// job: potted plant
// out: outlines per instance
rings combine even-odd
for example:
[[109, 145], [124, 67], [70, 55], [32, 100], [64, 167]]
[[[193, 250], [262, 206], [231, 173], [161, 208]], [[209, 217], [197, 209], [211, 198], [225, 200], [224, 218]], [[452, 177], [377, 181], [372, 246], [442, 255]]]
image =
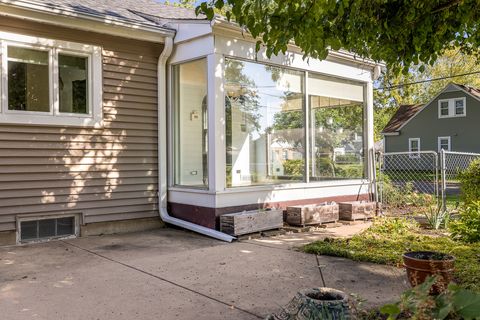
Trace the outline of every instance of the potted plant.
[[422, 284], [429, 276], [437, 276], [435, 284], [432, 286], [431, 293], [436, 294], [443, 292], [447, 287], [453, 278], [454, 264], [455, 258], [452, 256], [444, 253], [428, 251], [417, 251], [405, 253], [403, 256], [404, 266], [407, 272], [407, 276], [412, 287]]
[[330, 319], [334, 320], [347, 319], [351, 318], [347, 295], [343, 292], [335, 289], [322, 287], [323, 288], [315, 288], [299, 291], [297, 294], [279, 314], [270, 315], [265, 319], [270, 320], [299, 320], [322, 319]]

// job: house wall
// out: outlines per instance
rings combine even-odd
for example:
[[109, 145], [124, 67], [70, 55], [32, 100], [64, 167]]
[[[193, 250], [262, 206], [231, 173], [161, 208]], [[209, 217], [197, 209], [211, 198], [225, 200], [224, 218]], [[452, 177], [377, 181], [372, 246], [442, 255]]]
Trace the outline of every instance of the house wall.
[[14, 230], [17, 217], [25, 215], [41, 215], [80, 214], [83, 224], [141, 218], [158, 217], [157, 203], [157, 59], [162, 50], [162, 45], [45, 25], [11, 18], [1, 17], [0, 22], [0, 31], [4, 31], [102, 46], [103, 66], [103, 128], [62, 127], [0, 124], [0, 231]]
[[[420, 146], [422, 151], [438, 151], [438, 137], [451, 136], [451, 151], [480, 153], [480, 141], [478, 138], [478, 126], [480, 119], [480, 101], [479, 101], [463, 91], [454, 91], [452, 92], [445, 92], [441, 94], [428, 105], [406, 124], [401, 130], [399, 136], [385, 136], [385, 152], [408, 152], [408, 138], [421, 138]], [[450, 118], [438, 118], [438, 100], [459, 97], [466, 97], [466, 117]]]

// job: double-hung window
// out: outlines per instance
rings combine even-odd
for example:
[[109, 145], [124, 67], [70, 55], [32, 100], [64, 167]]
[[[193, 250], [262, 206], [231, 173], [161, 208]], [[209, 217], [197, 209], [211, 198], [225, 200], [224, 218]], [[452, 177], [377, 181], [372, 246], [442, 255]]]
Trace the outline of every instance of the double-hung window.
[[438, 151], [440, 152], [441, 150], [450, 151], [451, 151], [451, 137], [449, 136], [445, 136], [447, 137], [438, 137]]
[[459, 97], [461, 98], [446, 99], [442, 99], [438, 101], [438, 114], [439, 118], [443, 118], [464, 117], [466, 114], [466, 97]]
[[409, 148], [410, 158], [416, 158], [420, 157], [420, 138], [409, 138]]
[[101, 48], [96, 46], [20, 35], [0, 31], [1, 77], [0, 123], [10, 123], [50, 125], [97, 126], [101, 124], [102, 112]]

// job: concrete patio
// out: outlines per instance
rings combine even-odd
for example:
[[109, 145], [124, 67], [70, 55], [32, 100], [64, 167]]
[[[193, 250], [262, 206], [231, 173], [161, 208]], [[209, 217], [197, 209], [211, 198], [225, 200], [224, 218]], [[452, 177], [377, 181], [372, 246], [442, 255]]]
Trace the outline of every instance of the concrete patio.
[[[93, 237], [13, 247], [0, 248], [0, 310], [4, 319], [207, 319], [258, 319], [276, 311], [290, 300], [299, 289], [322, 285], [315, 256], [293, 250], [295, 246], [323, 237], [328, 233], [335, 235], [335, 231], [287, 235], [263, 239], [240, 241], [230, 244], [224, 243], [184, 231], [166, 228], [148, 232]], [[394, 300], [406, 287], [403, 272], [399, 269], [365, 263], [356, 263], [345, 259], [321, 256], [320, 263], [326, 266], [323, 270], [327, 286], [357, 294], [372, 304], [378, 305]], [[360, 226], [348, 226], [342, 232], [351, 232]]]

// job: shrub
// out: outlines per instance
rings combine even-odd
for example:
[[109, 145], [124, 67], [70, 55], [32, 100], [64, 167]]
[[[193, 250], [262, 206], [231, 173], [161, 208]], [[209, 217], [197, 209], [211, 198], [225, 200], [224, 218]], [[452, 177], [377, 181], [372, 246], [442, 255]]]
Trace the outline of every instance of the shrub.
[[462, 198], [465, 203], [469, 203], [473, 201], [480, 201], [480, 158], [471, 162], [467, 169], [459, 174], [460, 185], [462, 193]]
[[303, 176], [304, 168], [304, 162], [302, 159], [298, 159], [294, 160], [295, 159], [289, 159], [291, 160], [286, 160], [283, 162], [284, 174], [290, 176]]
[[460, 209], [460, 215], [459, 219], [455, 220], [450, 223], [450, 229], [452, 233], [452, 237], [459, 239], [463, 241], [472, 243], [480, 241], [480, 201], [475, 201], [465, 205], [464, 207]]
[[462, 288], [453, 284], [449, 285], [446, 291], [437, 296], [430, 295], [430, 290], [432, 286], [436, 281], [436, 277], [430, 277], [423, 283], [415, 287], [404, 292], [401, 297], [401, 300], [395, 304], [384, 305], [380, 310], [384, 314], [388, 315], [390, 319], [478, 319], [480, 308], [480, 294]]

